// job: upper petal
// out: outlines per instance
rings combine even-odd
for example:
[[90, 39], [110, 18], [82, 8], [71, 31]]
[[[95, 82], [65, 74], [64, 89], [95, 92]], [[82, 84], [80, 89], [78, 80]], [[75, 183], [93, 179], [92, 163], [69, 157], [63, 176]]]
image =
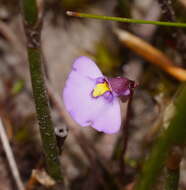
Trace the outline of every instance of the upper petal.
[[104, 76], [103, 75], [97, 66], [94, 61], [93, 61], [89, 58], [85, 56], [80, 56], [82, 57], [77, 58], [74, 63], [73, 66], [73, 70], [75, 70], [80, 74], [83, 76], [89, 77], [91, 78], [95, 78], [93, 79], [100, 77]]

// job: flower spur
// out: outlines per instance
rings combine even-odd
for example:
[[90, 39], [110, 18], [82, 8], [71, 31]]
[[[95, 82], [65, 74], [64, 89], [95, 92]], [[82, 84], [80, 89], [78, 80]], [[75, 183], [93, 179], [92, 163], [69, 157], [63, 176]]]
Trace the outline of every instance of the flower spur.
[[82, 56], [77, 58], [72, 66], [72, 70], [69, 75], [66, 82], [63, 92], [63, 98], [65, 106], [67, 110], [75, 121], [79, 124], [84, 127], [91, 126], [98, 131], [110, 134], [118, 132], [120, 128], [121, 124], [121, 114], [119, 102], [119, 97], [122, 97], [122, 101], [127, 101], [129, 98], [132, 91], [136, 86], [135, 82], [123, 77], [109, 78], [105, 77], [101, 72], [97, 66], [89, 57]]

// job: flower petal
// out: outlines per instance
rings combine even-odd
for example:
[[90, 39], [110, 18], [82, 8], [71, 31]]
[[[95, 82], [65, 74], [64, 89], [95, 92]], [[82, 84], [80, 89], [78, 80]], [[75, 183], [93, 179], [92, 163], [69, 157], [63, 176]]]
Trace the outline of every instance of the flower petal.
[[114, 133], [118, 132], [120, 128], [121, 124], [121, 115], [119, 101], [117, 97], [115, 97], [113, 101], [111, 103], [107, 104], [104, 105], [104, 111], [101, 112], [98, 117], [94, 119], [92, 127], [100, 131], [111, 134]]
[[77, 58], [74, 63], [73, 66], [73, 70], [75, 70], [80, 74], [83, 76], [92, 78], [93, 79], [100, 77], [104, 76], [103, 75], [95, 63], [96, 62], [94, 62], [89, 58], [85, 56], [80, 56], [82, 57]]
[[65, 85], [64, 89], [63, 94], [64, 103], [68, 112], [70, 113], [74, 120], [82, 126], [91, 126], [99, 131], [107, 133], [114, 133], [118, 131], [120, 127], [121, 123], [121, 117], [120, 110], [119, 101], [116, 97], [110, 102], [102, 96], [95, 98], [92, 97], [92, 91], [96, 84], [96, 78], [103, 76], [96, 65], [93, 61], [86, 57], [80, 57], [74, 63], [72, 72], [70, 73]]

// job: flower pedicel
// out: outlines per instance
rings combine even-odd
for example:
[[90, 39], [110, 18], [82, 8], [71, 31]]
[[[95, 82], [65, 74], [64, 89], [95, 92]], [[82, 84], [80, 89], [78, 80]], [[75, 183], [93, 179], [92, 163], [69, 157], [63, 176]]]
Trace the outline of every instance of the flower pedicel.
[[65, 106], [67, 110], [75, 121], [83, 127], [87, 126], [91, 126], [95, 129], [102, 132], [110, 134], [118, 132], [120, 128], [121, 124], [121, 114], [119, 102], [119, 97], [122, 97], [122, 101], [127, 101], [130, 96], [132, 91], [136, 86], [135, 82], [123, 77], [109, 78], [105, 77], [101, 72], [97, 66], [89, 57], [82, 56], [77, 58], [72, 66], [72, 70], [69, 75], [66, 82], [63, 92], [63, 98]]

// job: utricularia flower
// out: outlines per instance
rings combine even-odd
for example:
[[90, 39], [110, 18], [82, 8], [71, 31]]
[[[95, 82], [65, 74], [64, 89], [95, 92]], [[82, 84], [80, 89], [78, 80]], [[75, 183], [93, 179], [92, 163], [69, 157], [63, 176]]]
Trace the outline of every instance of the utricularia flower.
[[89, 57], [82, 56], [77, 58], [72, 66], [72, 70], [69, 75], [66, 82], [63, 92], [63, 98], [65, 106], [67, 110], [75, 121], [83, 127], [87, 126], [91, 126], [95, 129], [99, 131], [112, 134], [117, 132], [120, 128], [121, 124], [121, 114], [119, 100], [119, 96], [126, 102], [130, 96], [132, 91], [135, 86], [135, 82], [123, 77], [108, 78], [103, 75], [95, 63]]

